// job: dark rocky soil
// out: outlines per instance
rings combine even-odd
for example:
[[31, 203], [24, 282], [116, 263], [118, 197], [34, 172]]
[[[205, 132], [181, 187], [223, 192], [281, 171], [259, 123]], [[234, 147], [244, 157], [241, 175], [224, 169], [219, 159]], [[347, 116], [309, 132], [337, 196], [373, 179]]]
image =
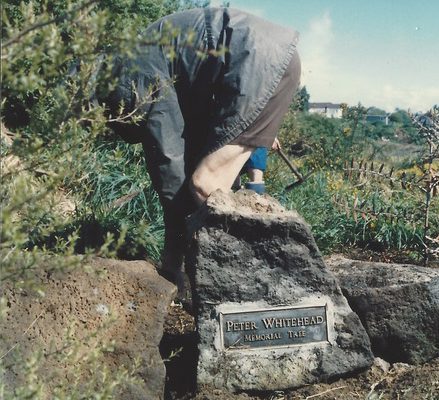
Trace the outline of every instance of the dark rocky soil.
[[[375, 364], [368, 370], [356, 376], [343, 378], [335, 381], [306, 386], [292, 391], [283, 391], [264, 393], [244, 393], [232, 394], [222, 390], [209, 387], [201, 387], [197, 390], [194, 378], [196, 371], [197, 354], [195, 322], [189, 307], [184, 307], [177, 302], [171, 305], [164, 329], [164, 335], [161, 345], [162, 357], [167, 359], [166, 363], [167, 369], [166, 400], [212, 400], [216, 399], [233, 400], [301, 400], [306, 399], [331, 400], [335, 399], [352, 400], [356, 399], [375, 400], [439, 400], [439, 358], [434, 359], [422, 365], [415, 366], [401, 363], [389, 364], [377, 358]], [[399, 254], [379, 253], [371, 251], [357, 251], [352, 249], [345, 256], [355, 259], [388, 262], [405, 262], [409, 260], [408, 256]]]
[[162, 357], [166, 358], [167, 374], [166, 399], [171, 400], [282, 400], [302, 400], [306, 399], [329, 400], [339, 399], [348, 400], [439, 400], [439, 358], [434, 359], [424, 365], [416, 366], [400, 363], [391, 365], [377, 358], [373, 367], [357, 376], [340, 379], [333, 382], [322, 383], [307, 386], [291, 391], [283, 391], [264, 393], [246, 393], [232, 394], [222, 390], [209, 387], [201, 387], [196, 390], [194, 378], [196, 369], [196, 339], [195, 324], [193, 316], [185, 310], [181, 304], [175, 303], [170, 307], [168, 317], [165, 323], [165, 332], [161, 347]]

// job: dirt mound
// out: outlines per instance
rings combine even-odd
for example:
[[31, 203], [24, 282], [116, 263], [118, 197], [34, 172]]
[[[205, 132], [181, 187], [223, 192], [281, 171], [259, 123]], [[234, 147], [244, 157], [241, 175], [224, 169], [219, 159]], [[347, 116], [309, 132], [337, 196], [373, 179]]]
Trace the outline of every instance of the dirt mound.
[[[116, 261], [96, 258], [87, 263], [86, 268], [75, 268], [69, 272], [55, 273], [51, 272], [59, 259], [52, 259], [43, 265], [39, 265], [34, 278], [35, 284], [44, 295], [21, 289], [9, 282], [3, 283], [2, 292], [7, 301], [5, 315], [0, 324], [0, 348], [4, 378], [9, 393], [29, 387], [32, 379], [40, 398], [54, 398], [56, 394], [72, 395], [79, 392], [85, 399], [89, 393], [95, 395], [117, 385], [117, 399], [163, 399], [165, 369], [158, 348], [163, 332], [164, 319], [176, 289], [173, 285], [159, 276], [152, 265], [143, 261]], [[27, 368], [31, 363], [34, 368]]]

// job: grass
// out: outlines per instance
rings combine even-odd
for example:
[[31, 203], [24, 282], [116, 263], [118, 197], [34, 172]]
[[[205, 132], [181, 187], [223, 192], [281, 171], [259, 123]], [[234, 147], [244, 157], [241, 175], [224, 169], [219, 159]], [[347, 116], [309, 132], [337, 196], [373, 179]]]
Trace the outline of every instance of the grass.
[[[287, 208], [297, 210], [311, 226], [317, 243], [321, 251], [326, 254], [338, 251], [344, 251], [349, 247], [357, 247], [379, 251], [395, 250], [411, 252], [414, 262], [418, 262], [423, 248], [423, 197], [421, 193], [389, 188], [382, 182], [371, 181], [359, 188], [356, 182], [348, 181], [340, 171], [319, 171], [312, 175], [307, 181], [288, 192], [283, 191], [286, 184], [294, 178], [275, 157], [271, 157], [269, 164], [270, 173], [266, 175], [268, 191]], [[430, 230], [432, 236], [439, 234], [439, 205], [436, 200], [432, 214]]]
[[122, 258], [150, 258], [156, 261], [160, 258], [164, 234], [162, 212], [158, 197], [152, 188], [150, 179], [146, 171], [142, 147], [138, 145], [129, 145], [122, 142], [105, 141], [96, 144], [94, 155], [89, 161], [89, 165], [84, 166], [89, 172], [86, 178], [86, 187], [90, 189], [84, 194], [84, 209], [89, 221], [89, 225], [97, 227], [101, 235], [111, 232], [115, 234], [122, 229], [126, 229], [126, 237], [124, 245], [120, 248], [118, 256]]
[[[269, 164], [265, 178], [268, 192], [276, 198], [287, 208], [297, 210], [311, 226], [318, 245], [323, 253], [342, 251], [349, 247], [357, 247], [379, 251], [408, 251], [416, 262], [423, 248], [423, 210], [424, 195], [418, 189], [405, 190], [378, 179], [347, 179], [338, 166], [328, 163], [317, 166], [316, 171], [306, 182], [287, 192], [283, 189], [296, 179], [281, 159], [273, 153], [269, 158]], [[162, 213], [158, 198], [153, 189], [144, 165], [143, 152], [140, 146], [109, 140], [97, 142], [93, 155], [83, 168], [88, 171], [81, 194], [84, 213], [82, 218], [76, 221], [76, 228], [80, 228], [83, 252], [86, 244], [93, 245], [93, 239], [102, 238], [95, 246], [101, 245], [106, 234], [110, 233], [117, 237], [121, 230], [126, 229], [126, 238], [118, 253], [119, 258], [148, 258], [159, 261], [164, 235]], [[418, 156], [420, 146], [403, 143], [385, 142], [381, 152], [376, 154], [376, 162], [387, 154], [386, 169], [411, 165]], [[435, 198], [430, 215], [430, 236], [439, 236], [439, 203]], [[308, 171], [307, 158], [316, 159], [318, 154], [294, 160], [303, 173]], [[379, 147], [383, 142], [379, 139], [375, 143], [365, 142], [364, 153], [370, 155], [372, 146]], [[338, 149], [337, 154], [346, 151]], [[361, 160], [361, 154], [356, 157]]]

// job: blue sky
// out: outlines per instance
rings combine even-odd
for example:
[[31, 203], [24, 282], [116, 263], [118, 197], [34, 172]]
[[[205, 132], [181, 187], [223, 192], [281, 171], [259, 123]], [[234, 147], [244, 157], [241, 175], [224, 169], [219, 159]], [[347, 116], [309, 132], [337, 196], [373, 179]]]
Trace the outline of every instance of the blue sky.
[[[392, 112], [395, 108], [409, 109], [413, 111], [425, 110], [439, 103], [439, 0], [230, 0], [231, 7], [242, 9], [279, 24], [296, 29], [300, 32], [299, 52], [302, 60], [302, 84], [306, 86], [311, 96], [311, 101], [346, 102], [352, 106], [360, 102], [366, 106], [376, 106]], [[221, 5], [223, 0], [212, 0], [211, 5]]]

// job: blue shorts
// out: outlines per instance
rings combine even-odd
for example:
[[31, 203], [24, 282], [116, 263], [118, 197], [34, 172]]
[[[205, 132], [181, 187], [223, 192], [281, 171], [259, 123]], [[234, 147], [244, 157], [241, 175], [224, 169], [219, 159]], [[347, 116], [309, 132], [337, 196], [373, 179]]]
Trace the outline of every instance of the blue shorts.
[[251, 155], [247, 162], [245, 164], [243, 169], [245, 170], [250, 169], [257, 169], [263, 171], [267, 170], [266, 169], [267, 163], [267, 159], [268, 151], [266, 147], [259, 147], [255, 149], [255, 150]]

